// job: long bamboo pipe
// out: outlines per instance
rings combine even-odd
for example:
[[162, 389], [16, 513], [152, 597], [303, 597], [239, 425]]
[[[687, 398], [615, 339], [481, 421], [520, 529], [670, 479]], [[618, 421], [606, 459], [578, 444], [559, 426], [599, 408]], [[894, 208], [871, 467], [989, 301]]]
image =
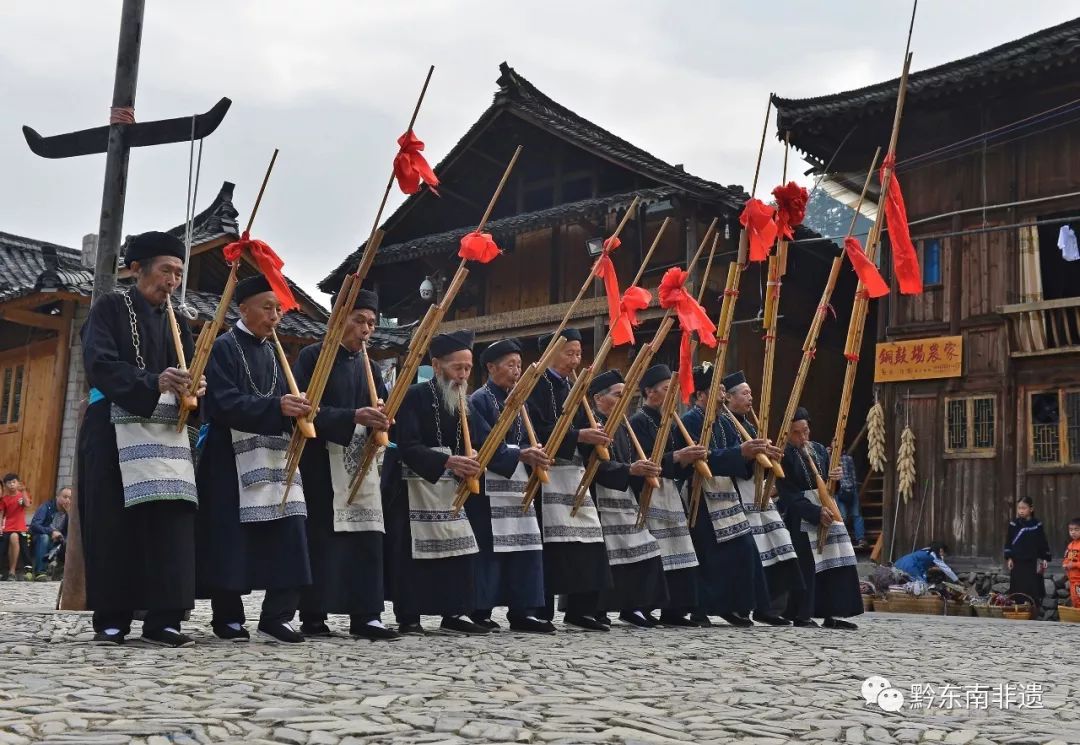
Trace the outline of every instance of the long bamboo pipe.
[[[370, 405], [376, 408], [383, 402], [379, 399], [371, 365], [371, 359], [369, 353], [369, 347], [366, 340], [363, 345], [365, 373], [366, 382], [368, 390]], [[376, 430], [373, 435], [376, 441], [377, 447], [386, 447], [389, 443], [389, 439], [387, 431], [381, 430]]]
[[[187, 365], [178, 323], [170, 296], [166, 300], [166, 309], [173, 343], [179, 369], [187, 372]], [[192, 410], [198, 408], [198, 398], [189, 391], [187, 395], [181, 396], [178, 404], [181, 408]], [[197, 390], [199, 381], [192, 381], [192, 387]]]
[[[520, 407], [520, 413], [530, 446], [535, 448], [540, 446], [536, 432], [528, 413], [527, 406], [523, 403]], [[533, 469], [536, 472], [541, 483], [545, 484], [549, 483], [550, 478], [547, 469], [542, 467], [537, 467]]]
[[[290, 393], [294, 396], [303, 398], [303, 394], [299, 390], [288, 359], [277, 334], [276, 328], [272, 328], [271, 333], [276, 352], [284, 373]], [[303, 417], [296, 417], [296, 425], [304, 436], [310, 440], [316, 436], [314, 425]]]
[[[474, 457], [474, 451], [472, 445], [471, 436], [468, 419], [468, 404], [465, 393], [464, 386], [459, 389], [459, 420], [462, 431], [464, 455], [469, 458]], [[480, 487], [479, 478], [473, 477], [464, 480], [471, 493], [480, 494]]]

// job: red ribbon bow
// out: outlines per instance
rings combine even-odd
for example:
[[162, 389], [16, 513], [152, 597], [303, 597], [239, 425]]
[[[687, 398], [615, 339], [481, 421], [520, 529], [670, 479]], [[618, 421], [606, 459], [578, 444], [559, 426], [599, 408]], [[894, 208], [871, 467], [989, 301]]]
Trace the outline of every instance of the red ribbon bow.
[[749, 238], [749, 260], [755, 262], [760, 262], [766, 260], [777, 235], [777, 225], [774, 219], [775, 209], [755, 198], [751, 198], [747, 201], [739, 219], [741, 224], [747, 231]]
[[295, 299], [287, 280], [282, 273], [283, 261], [268, 244], [260, 240], [250, 238], [246, 230], [239, 240], [223, 247], [223, 254], [226, 260], [231, 263], [240, 259], [245, 249], [249, 251], [258, 268], [268, 281], [271, 287], [281, 304], [282, 312], [299, 309], [299, 304]]
[[860, 281], [866, 289], [867, 295], [873, 299], [889, 294], [889, 288], [875, 265], [866, 255], [859, 241], [855, 238], [849, 236], [844, 239], [844, 245], [845, 251]]
[[411, 129], [398, 138], [399, 150], [393, 161], [393, 173], [400, 189], [407, 194], [414, 194], [419, 191], [421, 180], [426, 183], [432, 192], [438, 196], [436, 188], [440, 184], [439, 180], [422, 154], [424, 146]]
[[490, 233], [481, 233], [474, 231], [465, 235], [461, 240], [458, 254], [460, 258], [487, 264], [502, 253], [494, 241]]
[[878, 176], [884, 189], [887, 176], [888, 182], [885, 209], [886, 225], [888, 229], [893, 257], [893, 267], [902, 294], [920, 294], [923, 288], [921, 272], [916, 252], [910, 236], [905, 204], [899, 183], [895, 175], [895, 154], [888, 154], [883, 162]]
[[624, 344], [633, 344], [635, 340], [633, 329], [640, 323], [637, 317], [637, 312], [645, 309], [651, 304], [652, 296], [648, 290], [637, 286], [629, 286], [619, 301], [619, 313], [612, 329], [612, 341], [615, 346], [620, 346]]
[[615, 236], [611, 236], [603, 241], [603, 250], [596, 262], [593, 270], [594, 276], [603, 279], [609, 314], [609, 324], [613, 331], [620, 314], [620, 294], [616, 269], [610, 257], [610, 252], [615, 250], [621, 245], [621, 241]]
[[689, 273], [677, 267], [673, 267], [664, 274], [658, 292], [661, 307], [667, 309], [673, 307], [679, 319], [682, 336], [680, 344], [680, 363], [679, 368], [680, 392], [684, 404], [688, 403], [694, 390], [691, 348], [691, 333], [696, 330], [700, 343], [713, 348], [718, 344], [715, 335], [716, 327], [700, 304], [683, 287]]
[[777, 202], [776, 215], [776, 222], [779, 234], [789, 239], [794, 239], [794, 228], [802, 224], [805, 217], [806, 208], [809, 196], [805, 188], [792, 181], [775, 188], [772, 193]]

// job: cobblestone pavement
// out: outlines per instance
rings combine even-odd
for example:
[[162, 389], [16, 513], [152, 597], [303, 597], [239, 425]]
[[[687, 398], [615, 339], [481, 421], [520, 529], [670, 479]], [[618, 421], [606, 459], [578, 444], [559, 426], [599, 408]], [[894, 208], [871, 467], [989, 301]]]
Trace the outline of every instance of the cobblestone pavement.
[[[133, 640], [120, 649], [89, 646], [89, 616], [47, 612], [58, 591], [53, 583], [6, 583], [0, 586], [0, 743], [276, 743], [307, 744], [517, 742], [716, 743], [1018, 743], [1080, 743], [1077, 673], [1080, 625], [870, 614], [861, 618], [859, 632], [768, 628], [641, 631], [617, 624], [608, 635], [564, 630], [548, 638], [502, 632], [481, 638], [426, 637], [378, 644], [343, 637], [291, 646], [255, 641], [245, 645], [218, 641], [208, 633], [208, 606], [200, 603], [187, 627], [199, 645], [188, 650], [165, 650]], [[862, 699], [862, 681], [882, 675], [909, 700], [893, 714]], [[989, 687], [989, 701], [981, 701], [976, 685]], [[917, 687], [933, 685], [932, 696]]]

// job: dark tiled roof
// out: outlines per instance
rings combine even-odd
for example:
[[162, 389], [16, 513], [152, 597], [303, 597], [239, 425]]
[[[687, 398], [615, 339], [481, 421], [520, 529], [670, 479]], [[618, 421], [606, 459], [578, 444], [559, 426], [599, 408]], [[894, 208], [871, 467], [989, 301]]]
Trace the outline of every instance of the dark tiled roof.
[[[509, 245], [517, 234], [541, 229], [566, 222], [575, 218], [584, 219], [594, 219], [628, 206], [635, 196], [639, 196], [645, 205], [672, 197], [679, 191], [670, 187], [650, 189], [605, 197], [583, 200], [529, 213], [514, 215], [490, 221], [485, 228], [500, 245]], [[415, 240], [380, 247], [375, 260], [376, 266], [407, 261], [423, 256], [456, 251], [463, 236], [476, 228], [475, 224], [421, 237]], [[363, 252], [359, 249], [343, 261], [335, 271], [333, 277], [342, 276], [355, 268]], [[329, 281], [329, 277], [320, 286]]]
[[84, 283], [92, 284], [92, 273], [83, 269], [80, 262], [81, 251], [58, 245], [33, 239], [0, 232], [0, 302], [7, 302], [35, 292], [44, 273], [48, 267], [61, 287], [77, 287]]
[[[240, 233], [237, 220], [238, 212], [232, 202], [235, 185], [231, 182], [225, 181], [215, 198], [208, 207], [194, 217], [192, 221], [193, 233], [192, 246], [198, 246], [223, 237], [237, 238]], [[183, 240], [186, 224], [181, 224], [167, 231]]]
[[[603, 158], [610, 160], [659, 184], [655, 191], [667, 188], [695, 199], [720, 205], [734, 214], [742, 210], [747, 194], [739, 185], [724, 186], [693, 175], [656, 157], [593, 123], [551, 99], [504, 62], [500, 66], [499, 86], [492, 103], [459, 141], [434, 168], [439, 174], [460, 157], [497, 116], [505, 112], [529, 122]], [[362, 246], [318, 284], [321, 290], [331, 293], [339, 287], [345, 275], [356, 263], [363, 250]], [[426, 188], [408, 198], [384, 223], [382, 228], [389, 232], [420, 199], [429, 198]], [[527, 224], [538, 215], [554, 224], [574, 213], [543, 211], [518, 216]], [[381, 254], [393, 245], [380, 248], [379, 264], [405, 260], [410, 257], [383, 259]], [[570, 205], [559, 205], [551, 210], [579, 209], [578, 205], [597, 200], [586, 200]], [[413, 241], [408, 245], [439, 238], [445, 234], [440, 234]], [[466, 230], [457, 231], [457, 241]], [[519, 228], [518, 232], [535, 228]], [[624, 195], [609, 198], [618, 199]]]
[[[1008, 80], [1039, 73], [1057, 66], [1076, 64], [1080, 59], [1080, 17], [968, 57], [914, 73], [909, 75], [907, 98], [908, 103], [944, 96], [951, 96], [966, 88], [990, 86]], [[772, 100], [778, 111], [777, 124], [778, 134], [789, 130], [794, 133], [811, 122], [860, 118], [894, 110], [899, 83], [899, 78], [850, 91], [806, 99], [788, 99], [773, 95]]]

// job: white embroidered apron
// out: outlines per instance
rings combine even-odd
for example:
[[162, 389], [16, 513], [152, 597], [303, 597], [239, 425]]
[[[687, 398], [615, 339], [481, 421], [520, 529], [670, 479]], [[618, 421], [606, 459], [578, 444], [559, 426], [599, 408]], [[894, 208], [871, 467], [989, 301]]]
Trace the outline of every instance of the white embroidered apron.
[[281, 505], [286, 489], [287, 448], [290, 438], [282, 435], [267, 436], [231, 430], [231, 435], [238, 478], [240, 523], [266, 522], [297, 515], [306, 517], [307, 513], [301, 476], [297, 470], [283, 512]]
[[604, 541], [610, 565], [631, 564], [654, 558], [661, 555], [660, 545], [646, 527], [638, 527], [637, 522], [638, 503], [630, 491], [618, 491], [595, 484], [596, 494], [600, 520], [602, 524]]
[[[819, 534], [820, 524], [811, 524], [804, 520], [801, 524], [802, 530], [806, 533], [811, 546], [815, 565], [815, 573], [820, 573], [829, 569], [857, 564], [857, 559], [849, 536], [843, 522], [834, 522], [829, 525], [828, 536], [824, 552], [819, 550]], [[821, 501], [815, 489], [803, 491], [804, 496], [816, 506], [821, 507]]]
[[[465, 510], [459, 510], [455, 516], [452, 508], [458, 483], [449, 472], [444, 472], [436, 483], [432, 484], [403, 465], [403, 477], [407, 482], [412, 558], [419, 560], [447, 558], [478, 553], [478, 546]], [[449, 455], [451, 448], [439, 446], [431, 449]]]
[[[723, 543], [752, 532], [752, 527], [743, 508], [737, 491], [731, 479], [725, 476], [715, 476], [711, 479], [705, 480], [702, 487], [702, 494], [717, 543]], [[691, 486], [688, 481], [686, 489], [689, 495]]]
[[153, 501], [176, 500], [198, 503], [190, 443], [186, 430], [177, 433], [179, 411], [175, 395], [171, 393], [162, 393], [151, 417], [145, 419], [130, 413], [115, 403], [111, 403], [110, 418], [115, 430], [124, 495], [124, 506], [129, 507]]
[[326, 441], [333, 494], [333, 528], [335, 532], [376, 532], [385, 533], [380, 486], [384, 450], [380, 449], [373, 465], [366, 473], [353, 504], [348, 504], [352, 477], [358, 467], [358, 457], [366, 441], [366, 428], [356, 424], [352, 440], [347, 448], [332, 442]]
[[586, 498], [575, 516], [571, 516], [577, 487], [585, 472], [579, 461], [571, 462], [560, 460], [548, 470], [549, 483], [541, 485], [541, 494], [543, 525], [543, 542], [548, 543], [571, 542], [584, 543], [603, 543], [603, 532], [596, 507], [590, 498]]
[[509, 480], [491, 471], [485, 472], [485, 491], [489, 501], [494, 553], [542, 550], [542, 539], [534, 504], [530, 504], [529, 511], [522, 513], [521, 505], [529, 477], [524, 465], [519, 462]]
[[742, 498], [743, 507], [752, 529], [762, 565], [767, 567], [788, 560], [798, 560], [792, 541], [791, 536], [780, 515], [773, 500], [769, 499], [767, 507], [763, 510], [757, 509], [755, 485], [753, 480], [735, 479], [735, 484]]
[[689, 530], [686, 514], [678, 488], [671, 479], [660, 478], [660, 488], [654, 489], [646, 518], [646, 522], [650, 532], [659, 544], [665, 571], [671, 571], [698, 566], [698, 561]]

